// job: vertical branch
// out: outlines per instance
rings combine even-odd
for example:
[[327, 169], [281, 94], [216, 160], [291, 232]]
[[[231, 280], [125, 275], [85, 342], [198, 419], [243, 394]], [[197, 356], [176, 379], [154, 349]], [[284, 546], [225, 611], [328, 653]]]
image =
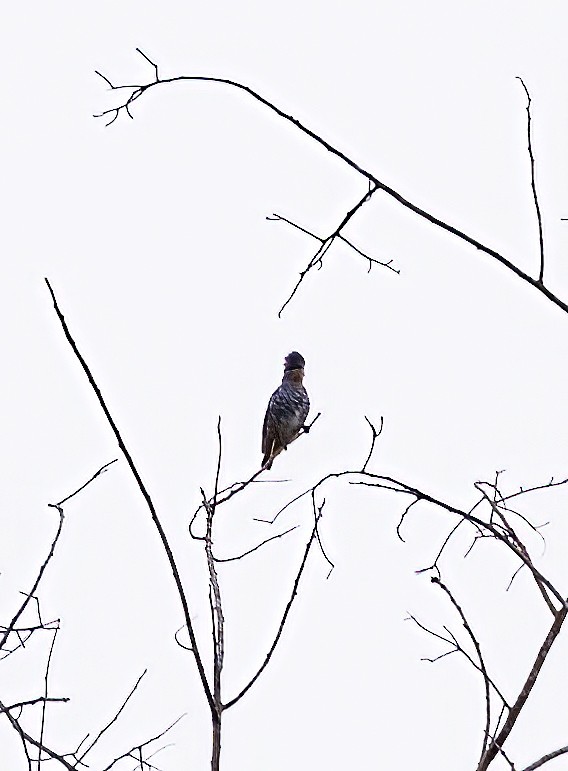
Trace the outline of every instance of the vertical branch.
[[541, 285], [543, 283], [544, 267], [544, 255], [543, 232], [541, 213], [536, 189], [535, 174], [535, 162], [532, 149], [531, 126], [531, 110], [530, 112], [531, 98], [529, 92], [522, 78], [517, 76], [522, 85], [527, 97], [527, 104], [526, 108], [527, 114], [527, 134], [528, 150], [531, 167], [531, 185], [538, 223], [539, 235], [540, 261], [539, 277], [538, 280]]
[[212, 548], [213, 519], [216, 511], [221, 463], [222, 451], [221, 418], [219, 417], [217, 425], [218, 445], [218, 457], [213, 498], [208, 501], [202, 489], [202, 493], [206, 515], [206, 533], [204, 542], [209, 574], [210, 592], [210, 598], [212, 605], [213, 670], [213, 698], [215, 710], [212, 714], [212, 725], [213, 733], [211, 771], [218, 771], [220, 762], [222, 702], [221, 695], [221, 677], [224, 660], [224, 620], [220, 588]]
[[59, 627], [56, 626], [52, 639], [47, 661], [44, 682], [44, 699], [42, 705], [42, 710], [40, 734], [37, 766], [39, 771], [41, 763], [41, 757], [44, 738], [46, 715], [46, 708], [48, 697], [48, 681], [52, 655]]

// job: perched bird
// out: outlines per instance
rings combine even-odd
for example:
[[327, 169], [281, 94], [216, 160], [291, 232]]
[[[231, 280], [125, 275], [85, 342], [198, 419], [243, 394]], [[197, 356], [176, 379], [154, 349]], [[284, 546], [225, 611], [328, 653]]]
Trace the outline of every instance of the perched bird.
[[264, 421], [262, 440], [262, 451], [264, 455], [261, 466], [270, 470], [274, 458], [284, 450], [298, 435], [308, 414], [310, 404], [306, 390], [302, 383], [304, 375], [305, 360], [299, 352], [294, 351], [286, 356], [284, 364], [284, 374], [282, 383], [274, 392], [269, 401]]

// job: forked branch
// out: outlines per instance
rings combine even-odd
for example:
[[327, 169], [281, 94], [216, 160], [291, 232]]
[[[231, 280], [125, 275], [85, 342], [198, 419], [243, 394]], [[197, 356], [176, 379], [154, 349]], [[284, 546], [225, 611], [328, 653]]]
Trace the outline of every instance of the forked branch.
[[[489, 256], [516, 275], [520, 279], [534, 288], [564, 312], [568, 312], [568, 304], [545, 286], [543, 282], [543, 253], [541, 247], [541, 266], [538, 277], [534, 278], [516, 265], [508, 258], [452, 225], [435, 216], [409, 200], [345, 154], [298, 120], [248, 86], [230, 79], [203, 75], [185, 75], [168, 78], [160, 78], [157, 66], [145, 53], [136, 49], [154, 68], [154, 80], [145, 84], [116, 86], [103, 73], [95, 72], [114, 90], [123, 89], [132, 92], [119, 106], [105, 110], [94, 116], [109, 118], [108, 125], [117, 119], [122, 110], [132, 118], [131, 107], [146, 91], [157, 86], [163, 86], [176, 82], [204, 82], [226, 86], [241, 91], [292, 125], [343, 162], [367, 180], [373, 193], [379, 190], [396, 201], [405, 208], [439, 228], [453, 235], [483, 253]], [[323, 255], [315, 258], [315, 265]]]

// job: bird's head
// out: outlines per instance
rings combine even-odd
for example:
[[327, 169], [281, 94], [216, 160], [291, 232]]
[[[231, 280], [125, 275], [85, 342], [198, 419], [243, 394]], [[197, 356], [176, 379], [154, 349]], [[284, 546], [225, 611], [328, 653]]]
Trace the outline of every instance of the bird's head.
[[287, 372], [298, 369], [303, 369], [305, 366], [305, 361], [302, 355], [296, 351], [294, 351], [285, 356], [284, 367], [284, 371]]

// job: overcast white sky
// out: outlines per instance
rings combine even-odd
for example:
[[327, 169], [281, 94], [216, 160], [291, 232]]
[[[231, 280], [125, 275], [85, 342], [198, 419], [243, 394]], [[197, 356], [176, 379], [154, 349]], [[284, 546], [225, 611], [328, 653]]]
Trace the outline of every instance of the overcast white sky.
[[[421, 207], [497, 249], [528, 272], [538, 270], [538, 244], [526, 143], [525, 97], [516, 75], [522, 75], [532, 95], [534, 146], [547, 252], [546, 280], [567, 299], [568, 186], [567, 13], [563, 2], [354, 2], [78, 3], [12, 4], [2, 28], [3, 190], [1, 313], [3, 374], [0, 524], [0, 621], [4, 623], [44, 556], [57, 523], [47, 503], [61, 499], [120, 451], [60, 331], [42, 277], [49, 279], [160, 511], [186, 580], [199, 640], [209, 656], [208, 608], [203, 557], [186, 532], [202, 486], [211, 491], [216, 458], [216, 419], [222, 414], [225, 448], [222, 479], [226, 484], [252, 473], [260, 462], [260, 432], [267, 399], [281, 379], [283, 355], [295, 348], [303, 353], [316, 428], [276, 461], [271, 476], [289, 483], [251, 489], [218, 517], [218, 552], [232, 555], [269, 534], [253, 517], [267, 515], [327, 472], [360, 466], [369, 446], [364, 415], [386, 424], [374, 467], [464, 507], [473, 502], [473, 483], [505, 468], [507, 489], [568, 476], [567, 316], [490, 259], [377, 194], [349, 224], [348, 235], [374, 257], [394, 259], [401, 275], [367, 266], [349, 250], [334, 246], [320, 271], [310, 275], [280, 320], [276, 314], [314, 250], [313, 240], [265, 217], [275, 211], [322, 235], [329, 233], [364, 192], [365, 180], [247, 96], [218, 85], [175, 84], [150, 91], [108, 129], [91, 115], [114, 102], [95, 68], [117, 83], [146, 82], [153, 71], [134, 50], [137, 45], [158, 63], [163, 77], [194, 73], [226, 77], [248, 84]], [[443, 771], [472, 768], [479, 750], [483, 716], [483, 683], [456, 655], [431, 666], [419, 660], [444, 650], [403, 620], [409, 611], [434, 627], [460, 624], [419, 568], [429, 564], [453, 520], [423, 506], [412, 511], [403, 545], [394, 534], [403, 501], [333, 483], [327, 490], [322, 536], [336, 568], [328, 582], [322, 556], [314, 551], [280, 648], [258, 686], [225, 717], [223, 771], [305, 769], [423, 769]], [[42, 589], [44, 615], [63, 619], [51, 673], [51, 692], [73, 700], [48, 712], [47, 736], [52, 747], [66, 752], [108, 720], [146, 666], [147, 679], [91, 765], [92, 769], [186, 713], [158, 764], [169, 771], [208, 768], [210, 723], [192, 659], [172, 641], [182, 619], [167, 565], [140, 495], [122, 459], [68, 507], [63, 537]], [[470, 615], [496, 678], [510, 698], [516, 695], [550, 623], [526, 575], [504, 592], [515, 564], [495, 546], [482, 544], [464, 563], [465, 539], [449, 556], [443, 574]], [[281, 523], [303, 528], [221, 573], [227, 623], [226, 700], [241, 688], [264, 657], [288, 597], [310, 525], [309, 504], [291, 509]], [[566, 742], [566, 639], [559, 638], [511, 740], [509, 754], [520, 767]], [[566, 493], [545, 493], [526, 508], [537, 524], [548, 520], [546, 554], [531, 540], [540, 567], [568, 594]], [[2, 700], [38, 695], [47, 648], [40, 639], [1, 665]], [[19, 739], [0, 722], [0, 771], [25, 769]], [[568, 769], [565, 757], [550, 767]]]

